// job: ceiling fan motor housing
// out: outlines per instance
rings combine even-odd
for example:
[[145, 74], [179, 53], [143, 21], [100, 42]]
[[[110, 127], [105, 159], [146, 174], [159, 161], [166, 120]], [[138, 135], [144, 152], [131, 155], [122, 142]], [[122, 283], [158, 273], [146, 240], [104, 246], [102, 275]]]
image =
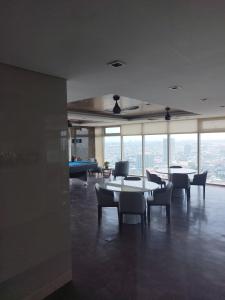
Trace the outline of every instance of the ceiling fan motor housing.
[[170, 110], [170, 108], [168, 107], [165, 108], [166, 113], [165, 116], [165, 120], [167, 121], [171, 120], [171, 116], [169, 112]]
[[117, 101], [120, 99], [120, 96], [118, 95], [114, 95], [113, 98], [116, 102]]
[[120, 98], [120, 96], [118, 95], [114, 95], [113, 97], [114, 101], [116, 101], [115, 105], [113, 109], [113, 113], [116, 114], [120, 114], [121, 110], [121, 109], [117, 102]]

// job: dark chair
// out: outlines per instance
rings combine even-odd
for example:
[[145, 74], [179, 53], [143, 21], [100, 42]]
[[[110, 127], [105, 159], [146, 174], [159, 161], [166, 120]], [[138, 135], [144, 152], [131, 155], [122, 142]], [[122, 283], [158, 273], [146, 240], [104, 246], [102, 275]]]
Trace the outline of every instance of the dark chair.
[[191, 185], [202, 186], [203, 186], [203, 199], [205, 199], [205, 187], [206, 183], [207, 175], [208, 172], [207, 171], [203, 172], [204, 173], [194, 175], [193, 179], [190, 183]]
[[149, 181], [159, 184], [161, 187], [161, 189], [164, 185], [164, 187], [166, 186], [166, 182], [161, 179], [158, 175], [150, 173], [146, 168], [146, 173], [148, 181]]
[[147, 201], [147, 209], [148, 221], [148, 225], [150, 222], [150, 210], [151, 206], [165, 206], [166, 208], [166, 213], [168, 224], [170, 223], [170, 209], [172, 193], [173, 188], [173, 184], [170, 182], [169, 181], [165, 188], [153, 190], [153, 196], [149, 197]]
[[182, 166], [177, 165], [179, 166], [173, 165], [168, 168], [182, 168]]
[[102, 174], [102, 169], [99, 165], [98, 167], [98, 163], [96, 159], [94, 158], [89, 158], [89, 161], [94, 162], [97, 164], [95, 167], [89, 169], [88, 173], [90, 174], [88, 175], [99, 174], [97, 175]]
[[119, 176], [125, 177], [128, 176], [129, 172], [129, 162], [127, 161], [120, 161], [115, 163], [115, 168], [112, 172], [112, 173], [115, 179], [118, 175]]
[[88, 171], [89, 175], [91, 175], [98, 174], [99, 177], [99, 174], [103, 174], [102, 173], [102, 168], [99, 166], [97, 166], [94, 168], [89, 169], [89, 173]]
[[141, 178], [137, 176], [127, 176], [123, 179], [126, 180], [132, 180], [137, 181], [141, 180]]
[[[95, 185], [96, 195], [97, 195], [98, 211], [98, 221], [99, 225], [101, 223], [102, 215], [102, 208], [105, 207], [117, 207], [117, 212], [118, 210], [118, 202], [115, 202], [114, 199], [114, 195], [113, 191], [111, 191], [101, 188], [97, 182]], [[119, 218], [119, 215], [118, 216]]]
[[175, 173], [170, 175], [171, 176], [171, 180], [173, 185], [173, 189], [185, 189], [185, 193], [188, 201], [189, 199], [190, 201], [190, 180], [187, 174], [183, 174]]
[[123, 219], [123, 214], [140, 215], [141, 217], [141, 224], [142, 230], [143, 232], [143, 228], [146, 221], [146, 200], [143, 193], [137, 192], [120, 192], [119, 197], [119, 217], [120, 229], [122, 229]]

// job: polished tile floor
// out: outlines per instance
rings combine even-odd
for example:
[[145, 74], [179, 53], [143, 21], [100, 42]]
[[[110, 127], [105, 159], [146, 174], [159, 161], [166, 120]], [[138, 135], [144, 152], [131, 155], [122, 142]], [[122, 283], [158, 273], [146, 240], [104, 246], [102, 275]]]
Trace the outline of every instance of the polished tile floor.
[[73, 283], [67, 285], [45, 300], [95, 299], [139, 300], [170, 299], [212, 300], [225, 299], [225, 187], [207, 186], [205, 202], [202, 198], [202, 190], [197, 187], [191, 187], [191, 198], [189, 206], [184, 197], [174, 198], [172, 202], [171, 226], [166, 225], [165, 211], [159, 207], [153, 208], [151, 214], [151, 225], [147, 226], [143, 238], [141, 234], [140, 225], [124, 225], [123, 233], [119, 235], [117, 214], [115, 208], [106, 208], [103, 213], [102, 225], [98, 228], [96, 200], [94, 189], [94, 182], [103, 180], [91, 177], [87, 189], [77, 179], [70, 180], [72, 248]]

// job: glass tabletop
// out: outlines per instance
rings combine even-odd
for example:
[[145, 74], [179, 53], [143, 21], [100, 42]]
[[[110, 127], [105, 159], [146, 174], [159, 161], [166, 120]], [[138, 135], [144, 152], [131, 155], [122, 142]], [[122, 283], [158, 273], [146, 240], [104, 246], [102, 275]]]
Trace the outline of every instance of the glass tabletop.
[[118, 178], [114, 180], [108, 180], [104, 182], [100, 183], [99, 182], [100, 187], [105, 189], [117, 192], [123, 191], [132, 192], [147, 192], [157, 189], [155, 188], [159, 188], [159, 185], [155, 183], [151, 182], [150, 182], [145, 178], [140, 179], [142, 180], [125, 180], [122, 178]]
[[185, 168], [158, 168], [160, 169], [155, 169], [154, 171], [161, 174], [172, 174], [176, 173], [177, 174], [192, 174], [197, 173], [197, 170]]

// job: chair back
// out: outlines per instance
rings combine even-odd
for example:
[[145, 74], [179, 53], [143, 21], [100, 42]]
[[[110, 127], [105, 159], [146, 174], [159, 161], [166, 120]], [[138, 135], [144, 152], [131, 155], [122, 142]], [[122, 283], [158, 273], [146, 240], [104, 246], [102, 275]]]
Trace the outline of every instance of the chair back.
[[168, 182], [168, 183], [165, 188], [159, 189], [154, 190], [153, 193], [154, 204], [158, 204], [165, 205], [170, 204], [172, 195], [173, 186], [172, 182]]
[[146, 208], [146, 200], [143, 193], [137, 192], [120, 192], [119, 197], [119, 211], [122, 213], [127, 213], [136, 214], [134, 213], [140, 214], [144, 213]]
[[170, 175], [171, 176], [171, 180], [173, 184], [173, 187], [176, 188], [184, 188], [186, 189], [190, 187], [190, 182], [189, 178], [187, 174], [183, 174], [175, 173]]
[[183, 167], [178, 165], [176, 166], [177, 165], [173, 165], [168, 168], [181, 168]]
[[107, 207], [116, 206], [117, 203], [114, 200], [114, 195], [113, 191], [112, 191], [105, 189], [101, 188], [98, 183], [95, 184], [95, 188], [97, 199], [97, 201], [99, 205]]
[[146, 172], [148, 181], [150, 181], [161, 185], [162, 183], [162, 179], [158, 176], [155, 174], [150, 173], [147, 169]]
[[151, 181], [151, 174], [146, 168], [146, 173], [148, 181]]
[[206, 183], [207, 175], [208, 171], [204, 171], [203, 173], [194, 175], [193, 180], [193, 184], [198, 185], [205, 185]]
[[116, 178], [116, 176], [120, 176], [124, 177], [128, 176], [129, 172], [129, 162], [127, 161], [120, 161], [115, 163], [115, 169], [113, 174]]

